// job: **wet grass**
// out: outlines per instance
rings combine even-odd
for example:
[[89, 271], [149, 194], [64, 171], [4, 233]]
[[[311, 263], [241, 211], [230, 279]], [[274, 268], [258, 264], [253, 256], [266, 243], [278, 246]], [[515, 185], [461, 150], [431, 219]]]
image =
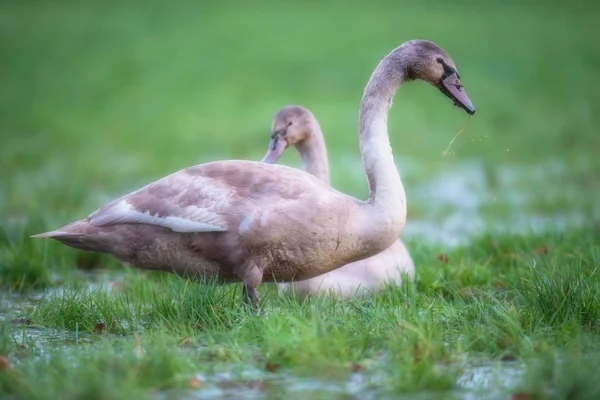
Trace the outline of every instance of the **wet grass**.
[[[225, 392], [238, 388], [267, 395], [287, 390], [291, 396], [299, 396], [302, 391], [293, 385], [286, 388], [285, 379], [312, 379], [313, 390], [324, 396], [351, 395], [352, 391], [344, 386], [356, 374], [363, 377], [354, 394], [362, 398], [373, 391], [375, 396], [427, 392], [434, 396], [463, 396], [473, 391], [460, 386], [465, 372], [479, 363], [503, 365], [521, 372], [520, 378], [504, 383], [504, 394], [520, 391], [536, 398], [589, 398], [600, 390], [593, 378], [599, 369], [585, 367], [600, 349], [600, 281], [596, 267], [600, 262], [600, 233], [590, 230], [582, 230], [563, 235], [553, 234], [501, 237], [490, 244], [490, 237], [482, 237], [467, 248], [457, 248], [436, 259], [434, 246], [413, 253], [420, 267], [417, 282], [398, 288], [391, 287], [369, 298], [344, 301], [323, 296], [302, 300], [280, 297], [266, 287], [260, 313], [247, 312], [239, 302], [239, 287], [192, 283], [167, 274], [146, 274], [132, 270], [120, 275], [109, 274], [114, 280], [91, 286], [79, 282], [47, 292], [33, 305], [19, 310], [19, 319], [4, 325], [1, 350], [8, 355], [15, 369], [0, 375], [0, 391], [34, 399], [61, 393], [74, 398], [118, 398], [155, 394], [171, 388], [191, 397], [195, 389], [209, 396], [211, 386]], [[58, 336], [52, 343], [63, 343], [59, 351], [36, 343], [35, 337]], [[49, 390], [37, 392], [42, 381]], [[333, 384], [340, 393], [327, 388]], [[539, 360], [556, 360], [549, 364]]]
[[[0, 3], [0, 54], [2, 61], [0, 105], [0, 397], [37, 399], [202, 398], [441, 398], [596, 399], [599, 393], [600, 301], [600, 164], [598, 160], [600, 113], [599, 53], [595, 42], [600, 7], [587, 3], [529, 2], [444, 3], [438, 0], [416, 4], [347, 2], [295, 5], [278, 2], [239, 3], [147, 2], [142, 9], [136, 2], [4, 2]], [[221, 158], [260, 159], [265, 151], [272, 116], [283, 104], [298, 103], [310, 108], [319, 119], [327, 138], [334, 187], [364, 199], [367, 192], [356, 141], [356, 110], [368, 75], [381, 57], [404, 40], [421, 37], [436, 41], [452, 54], [478, 112], [452, 146], [451, 156], [440, 155], [466, 118], [428, 85], [406, 85], [395, 100], [389, 121], [391, 140], [408, 195], [409, 220], [404, 237], [417, 266], [417, 280], [400, 288], [389, 288], [368, 298], [345, 301], [320, 296], [308, 299], [279, 298], [273, 286], [262, 286], [262, 310], [254, 315], [240, 306], [240, 287], [189, 282], [173, 276], [126, 269], [107, 257], [79, 252], [54, 242], [29, 240], [30, 236], [86, 215], [108, 200], [183, 167]], [[282, 162], [299, 166], [298, 156], [289, 153]]]

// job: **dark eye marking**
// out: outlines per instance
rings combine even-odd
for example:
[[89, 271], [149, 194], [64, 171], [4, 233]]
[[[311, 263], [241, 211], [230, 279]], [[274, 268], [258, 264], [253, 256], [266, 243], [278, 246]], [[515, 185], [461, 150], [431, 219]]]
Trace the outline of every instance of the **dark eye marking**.
[[271, 133], [271, 139], [275, 139], [277, 136], [286, 137], [287, 133], [286, 128], [282, 129], [280, 129], [275, 131]]
[[460, 75], [456, 69], [450, 66], [440, 57], [439, 57], [435, 60], [439, 63], [443, 65], [444, 73], [441, 79], [443, 80], [444, 79], [450, 75], [455, 74], [456, 74], [458, 79], [461, 79]]

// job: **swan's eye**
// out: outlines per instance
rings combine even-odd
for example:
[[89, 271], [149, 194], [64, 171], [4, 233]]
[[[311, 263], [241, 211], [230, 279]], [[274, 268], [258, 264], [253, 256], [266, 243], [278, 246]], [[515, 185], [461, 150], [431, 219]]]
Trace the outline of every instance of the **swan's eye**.
[[440, 57], [439, 56], [436, 60], [438, 63], [443, 64], [444, 64], [444, 60]]
[[291, 126], [292, 125], [292, 121], [289, 121], [288, 124], [288, 126]]

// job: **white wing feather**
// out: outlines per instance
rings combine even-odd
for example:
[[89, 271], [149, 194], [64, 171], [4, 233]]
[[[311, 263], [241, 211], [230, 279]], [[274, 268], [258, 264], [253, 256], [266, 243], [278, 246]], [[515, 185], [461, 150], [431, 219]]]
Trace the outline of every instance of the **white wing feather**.
[[89, 223], [94, 226], [101, 226], [130, 223], [138, 223], [162, 226], [177, 232], [221, 232], [227, 230], [227, 224], [220, 211], [229, 206], [230, 192], [227, 187], [216, 185], [212, 179], [203, 176], [187, 174], [184, 170], [168, 176], [148, 185], [137, 191], [124, 196], [106, 205], [89, 216]]

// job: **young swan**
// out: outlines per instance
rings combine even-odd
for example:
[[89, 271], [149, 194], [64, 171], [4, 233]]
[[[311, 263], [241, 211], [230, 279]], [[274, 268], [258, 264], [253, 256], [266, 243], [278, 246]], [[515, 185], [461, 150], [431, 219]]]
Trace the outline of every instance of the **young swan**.
[[[327, 292], [348, 298], [356, 294], [368, 292], [380, 289], [386, 282], [401, 285], [403, 274], [411, 280], [414, 276], [414, 263], [405, 245], [399, 238], [389, 248], [374, 256], [345, 265], [337, 269], [314, 278], [289, 284], [282, 282], [279, 286], [281, 292], [291, 289], [301, 295], [314, 295], [320, 292]], [[287, 148], [294, 146], [301, 156], [303, 163], [303, 169], [328, 184], [330, 183], [329, 168], [326, 146], [320, 126], [314, 116], [308, 109], [295, 105], [283, 107], [275, 116], [272, 124], [271, 137], [268, 150], [262, 162], [269, 163], [276, 163]]]
[[383, 59], [373, 73], [365, 89], [359, 112], [359, 142], [371, 194], [367, 201], [359, 200], [338, 191], [319, 179], [303, 171], [281, 165], [239, 160], [215, 161], [183, 169], [113, 201], [83, 219], [34, 237], [51, 238], [78, 249], [106, 253], [137, 268], [168, 271], [192, 278], [215, 278], [224, 283], [243, 282], [244, 299], [256, 307], [258, 303], [257, 286], [262, 282], [288, 282], [310, 279], [356, 261], [376, 255], [391, 246], [402, 232], [406, 219], [406, 199], [403, 186], [395, 166], [387, 131], [387, 116], [393, 97], [401, 83], [408, 80], [420, 79], [430, 83], [470, 114], [476, 112], [463, 88], [453, 61], [445, 51], [430, 41], [414, 40], [399, 46]]

